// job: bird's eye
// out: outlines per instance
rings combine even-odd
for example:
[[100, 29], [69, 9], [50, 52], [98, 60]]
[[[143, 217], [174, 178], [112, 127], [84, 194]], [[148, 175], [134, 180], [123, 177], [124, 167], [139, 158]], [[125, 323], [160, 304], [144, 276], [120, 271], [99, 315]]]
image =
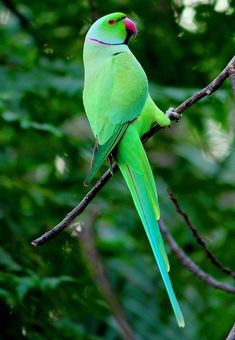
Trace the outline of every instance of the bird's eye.
[[115, 20], [111, 19], [107, 22], [111, 25], [114, 25], [115, 24]]

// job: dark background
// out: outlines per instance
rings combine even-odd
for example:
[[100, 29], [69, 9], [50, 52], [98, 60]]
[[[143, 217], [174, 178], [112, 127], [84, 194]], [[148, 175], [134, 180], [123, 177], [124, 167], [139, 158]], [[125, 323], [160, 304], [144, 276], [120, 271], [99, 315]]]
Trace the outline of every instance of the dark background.
[[[86, 119], [82, 103], [83, 74], [82, 51], [84, 37], [94, 15], [88, 1], [54, 1], [4, 0], [0, 5], [0, 263], [0, 339], [117, 339], [121, 337], [114, 310], [103, 298], [92, 277], [87, 253], [77, 235], [68, 230], [46, 245], [36, 248], [29, 244], [32, 240], [60, 221], [82, 198], [88, 189], [82, 185], [91, 157], [93, 138]], [[234, 103], [230, 82], [226, 82], [216, 93], [187, 110], [179, 123], [157, 134], [145, 145], [157, 180], [162, 217], [175, 239], [190, 257], [209, 274], [221, 281], [234, 284], [231, 278], [214, 268], [172, 205], [166, 190], [171, 189], [216, 256], [227, 266], [234, 267], [235, 199]], [[147, 240], [128, 191], [120, 174], [116, 174], [78, 219], [83, 228], [90, 226], [110, 284], [121, 305], [129, 324], [137, 339], [224, 339], [234, 323], [235, 307], [234, 296], [212, 288], [190, 273], [170, 251], [171, 278], [185, 317], [186, 326], [183, 330], [178, 328], [166, 293]], [[152, 96], [163, 110], [178, 105], [189, 96], [209, 83], [225, 66], [234, 54], [235, 38], [235, 1], [217, 1], [199, 2], [138, 0], [134, 1], [106, 0], [95, 3], [98, 17], [114, 11], [123, 11], [137, 23], [140, 35], [129, 45], [148, 75]], [[94, 211], [99, 214], [92, 221]]]

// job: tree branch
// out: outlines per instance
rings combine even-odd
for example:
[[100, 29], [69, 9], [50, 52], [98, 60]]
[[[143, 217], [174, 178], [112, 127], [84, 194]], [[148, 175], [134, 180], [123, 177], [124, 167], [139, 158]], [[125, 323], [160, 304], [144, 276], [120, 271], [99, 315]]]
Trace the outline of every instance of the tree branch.
[[97, 214], [93, 212], [89, 216], [87, 224], [84, 228], [76, 228], [74, 229], [76, 237], [79, 239], [80, 245], [83, 251], [83, 254], [88, 263], [91, 274], [102, 296], [109, 306], [111, 311], [119, 326], [122, 336], [123, 340], [134, 340], [135, 338], [134, 333], [131, 329], [129, 325], [122, 307], [117, 298], [111, 287], [103, 266], [102, 260], [96, 246], [93, 233], [91, 227]]
[[230, 79], [232, 88], [233, 90], [234, 98], [235, 96], [235, 67], [234, 63], [235, 62], [231, 63], [231, 65], [228, 72], [229, 72]]
[[[93, 199], [109, 180], [112, 176], [110, 170], [107, 170], [101, 178], [97, 182], [94, 186], [85, 196], [79, 204], [70, 212], [69, 212], [61, 222], [53, 228], [38, 238], [32, 241], [32, 245], [36, 246], [41, 245], [54, 238], [72, 222], [76, 217], [82, 213], [86, 207]], [[217, 90], [228, 77], [232, 77], [235, 73], [235, 55], [224, 69], [209, 85], [192, 96], [178, 106], [175, 111], [178, 113], [182, 113], [191, 106], [202, 98], [210, 95]], [[143, 143], [145, 142], [157, 132], [162, 128], [158, 124], [148, 131], [142, 138]], [[113, 166], [113, 173], [116, 172], [118, 167], [115, 163]], [[175, 119], [173, 116], [169, 118], [174, 121]]]
[[176, 210], [183, 218], [186, 224], [189, 228], [195, 238], [197, 242], [204, 250], [207, 255], [208, 258], [211, 262], [214, 265], [218, 268], [224, 273], [227, 274], [234, 279], [235, 279], [235, 272], [231, 271], [231, 269], [227, 267], [224, 266], [214, 255], [208, 248], [207, 244], [206, 243], [201, 236], [194, 225], [191, 222], [188, 216], [183, 210], [180, 205], [177, 199], [174, 195], [170, 190], [168, 190], [168, 194], [169, 194], [171, 200], [175, 206]]
[[174, 239], [170, 234], [168, 230], [164, 224], [162, 220], [159, 220], [159, 226], [172, 251], [174, 252], [183, 265], [185, 267], [192, 273], [200, 279], [205, 282], [212, 287], [216, 289], [222, 290], [229, 293], [235, 294], [235, 288], [228, 284], [220, 282], [205, 272], [188, 257], [183, 250], [179, 247], [177, 243]]
[[[186, 100], [178, 106], [175, 110], [176, 112], [180, 114], [186, 110], [194, 104], [203, 98], [210, 95], [216, 91], [223, 83], [226, 79], [230, 78], [230, 79], [232, 83], [234, 93], [235, 95], [235, 84], [233, 84], [233, 81], [235, 77], [235, 57], [234, 55], [227, 65], [217, 77], [207, 86]], [[155, 125], [151, 130], [144, 135], [142, 139], [143, 141], [144, 142], [154, 135], [157, 132], [162, 128], [158, 125]], [[171, 120], [175, 120], [173, 116]]]

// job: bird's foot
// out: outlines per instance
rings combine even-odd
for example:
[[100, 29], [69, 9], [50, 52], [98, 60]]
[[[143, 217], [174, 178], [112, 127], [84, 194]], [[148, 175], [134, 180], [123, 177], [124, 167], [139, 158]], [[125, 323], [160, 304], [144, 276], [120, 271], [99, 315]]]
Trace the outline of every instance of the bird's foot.
[[171, 107], [166, 111], [166, 114], [170, 120], [174, 120], [178, 122], [182, 116], [183, 115], [175, 111], [175, 108]]
[[110, 172], [113, 177], [114, 172], [113, 174], [113, 157], [111, 153], [109, 156], [108, 154], [107, 160]]

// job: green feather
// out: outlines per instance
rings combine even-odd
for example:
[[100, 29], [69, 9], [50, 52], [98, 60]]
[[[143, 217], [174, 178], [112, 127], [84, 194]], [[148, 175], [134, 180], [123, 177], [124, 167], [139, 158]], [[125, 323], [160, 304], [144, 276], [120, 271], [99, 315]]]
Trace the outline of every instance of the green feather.
[[116, 132], [117, 125], [121, 125], [131, 121], [139, 115], [146, 101], [148, 93], [148, 86], [146, 76], [141, 66], [131, 52], [125, 49], [118, 54], [115, 54], [117, 47], [115, 46], [108, 49], [109, 54], [108, 57], [106, 49], [100, 46], [94, 46], [91, 53], [89, 44], [84, 51], [84, 59], [92, 53], [94, 48], [96, 51], [96, 62], [89, 64], [89, 57], [85, 71], [85, 85], [83, 94], [84, 104], [89, 121], [94, 134], [101, 145], [108, 141]]
[[84, 184], [88, 185], [94, 177], [96, 173], [102, 165], [105, 159], [107, 159], [107, 158], [114, 148], [119, 141], [126, 130], [128, 126], [128, 124], [118, 125], [115, 132], [109, 140], [102, 145], [96, 144], [94, 149], [93, 156], [90, 168], [85, 179]]
[[[131, 52], [124, 51], [118, 54], [113, 53], [111, 56], [105, 58], [105, 61], [96, 65], [96, 70], [93, 65], [87, 71], [84, 91], [83, 95], [85, 108], [93, 131], [98, 140], [98, 144], [93, 156], [91, 167], [85, 179], [85, 184], [89, 184], [92, 179], [101, 166], [104, 161], [112, 151], [121, 138], [129, 123], [139, 115], [146, 101], [147, 95], [147, 79], [140, 65]], [[95, 83], [91, 80], [95, 78]], [[135, 79], [134, 83], [131, 79]], [[97, 92], [100, 95], [97, 97]]]
[[[167, 271], [169, 270], [169, 264], [161, 235], [157, 221], [159, 214], [158, 203], [156, 199], [156, 189], [153, 185], [152, 179], [153, 175], [145, 152], [141, 142], [137, 135], [135, 139], [135, 134], [131, 132], [131, 138], [134, 144], [130, 152], [128, 145], [129, 143], [129, 138], [125, 139], [125, 137], [128, 133], [128, 130], [120, 143], [120, 145], [117, 157], [117, 161], [121, 171], [130, 191], [135, 205], [144, 227], [161, 274], [163, 280], [173, 308], [177, 321], [180, 327], [184, 327], [184, 319], [177, 300]], [[126, 157], [126, 152], [128, 149], [128, 157]]]

